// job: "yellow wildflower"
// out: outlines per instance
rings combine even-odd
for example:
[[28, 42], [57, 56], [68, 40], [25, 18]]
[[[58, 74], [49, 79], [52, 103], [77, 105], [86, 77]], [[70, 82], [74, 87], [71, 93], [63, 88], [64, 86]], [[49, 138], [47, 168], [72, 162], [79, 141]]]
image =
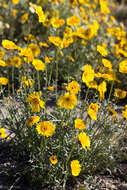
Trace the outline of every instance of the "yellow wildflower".
[[75, 128], [78, 129], [82, 130], [86, 128], [86, 127], [84, 123], [81, 119], [75, 119], [74, 123], [75, 121]]
[[21, 20], [22, 24], [24, 24], [28, 19], [28, 13], [26, 13], [22, 15]]
[[48, 90], [53, 92], [54, 91], [54, 87], [50, 86], [49, 85]]
[[76, 15], [74, 15], [72, 16], [67, 19], [67, 25], [72, 26], [76, 26], [80, 24], [80, 18]]
[[120, 62], [119, 67], [119, 72], [126, 74], [127, 72], [127, 60], [123, 60], [125, 61]]
[[114, 96], [118, 97], [116, 98], [122, 99], [126, 97], [127, 93], [126, 91], [119, 89], [115, 89]]
[[57, 29], [58, 27], [59, 29], [62, 25], [66, 24], [65, 23], [64, 19], [59, 19], [58, 17], [54, 17], [51, 19], [51, 23], [53, 27]]
[[51, 62], [53, 58], [51, 57], [47, 57], [46, 55], [45, 59], [45, 63], [50, 63]]
[[88, 115], [89, 115], [91, 119], [96, 120], [97, 120], [97, 117], [96, 112], [98, 111], [99, 107], [96, 103], [91, 103], [88, 108]]
[[127, 105], [125, 105], [125, 109], [126, 110], [122, 111], [122, 117], [126, 119], [127, 121]]
[[97, 88], [98, 92], [99, 91], [100, 96], [100, 100], [101, 102], [104, 98], [104, 95], [107, 90], [106, 86], [106, 82], [104, 80], [102, 83], [101, 82]]
[[74, 109], [75, 105], [76, 107], [77, 101], [77, 97], [73, 94], [66, 93], [65, 95], [60, 97], [58, 101], [57, 105], [61, 106], [63, 108], [70, 109]]
[[4, 62], [6, 61], [0, 60], [0, 66], [4, 67], [8, 65]]
[[4, 128], [0, 128], [0, 137], [2, 138], [6, 138], [7, 136], [7, 135]]
[[58, 36], [51, 36], [48, 38], [50, 42], [54, 44], [55, 46], [59, 47], [62, 41], [60, 37]]
[[26, 125], [31, 127], [40, 120], [40, 117], [35, 115], [33, 116], [32, 116], [26, 121]]
[[73, 176], [78, 176], [81, 171], [81, 166], [78, 160], [75, 160], [71, 161], [71, 171]]
[[0, 84], [3, 85], [7, 85], [8, 83], [8, 79], [4, 77], [0, 77]]
[[82, 77], [83, 82], [87, 83], [86, 84], [94, 80], [94, 74], [95, 76], [94, 71], [92, 68], [92, 66], [87, 64], [87, 65], [84, 66], [84, 71]]
[[12, 4], [17, 5], [18, 4], [20, 0], [12, 0]]
[[42, 100], [40, 98], [42, 94], [41, 92], [34, 92], [30, 94], [29, 97], [26, 98], [26, 102], [29, 102], [30, 104], [30, 106], [32, 110], [32, 112], [40, 112], [40, 107], [44, 109], [45, 107], [45, 102]]
[[107, 67], [111, 72], [112, 70], [112, 65], [110, 61], [106, 59], [102, 59], [102, 64], [103, 62], [104, 67]]
[[56, 155], [52, 155], [52, 157], [51, 155], [49, 159], [51, 163], [55, 165], [55, 163], [56, 165], [58, 161]]
[[71, 94], [78, 94], [78, 93], [80, 89], [80, 87], [78, 83], [79, 82], [73, 81], [71, 82], [70, 82], [66, 88], [67, 91], [70, 91]]
[[105, 47], [98, 45], [97, 46], [97, 50], [101, 55], [105, 57], [106, 56], [108, 55], [107, 49]]
[[44, 23], [46, 19], [46, 17], [43, 11], [41, 6], [35, 6], [35, 10], [37, 15], [38, 15], [39, 21], [40, 23]]
[[117, 114], [117, 112], [115, 112], [115, 110], [110, 107], [109, 106], [109, 110], [112, 114], [112, 117], [116, 118]]
[[42, 134], [44, 136], [48, 137], [53, 135], [55, 130], [55, 125], [52, 123], [48, 121], [45, 121], [38, 123], [36, 127], [36, 129], [38, 132], [38, 134]]
[[43, 42], [39, 42], [39, 45], [45, 47], [49, 47], [49, 45], [48, 44]]
[[32, 51], [33, 55], [33, 57], [37, 57], [40, 53], [40, 49], [38, 45], [36, 44], [31, 43], [31, 44], [28, 45], [28, 49], [29, 47]]
[[2, 59], [4, 57], [5, 53], [5, 51], [0, 51], [0, 59]]
[[9, 50], [10, 49], [18, 49], [20, 48], [16, 45], [15, 44], [15, 43], [9, 40], [3, 40], [2, 43], [2, 45], [4, 48]]
[[35, 68], [37, 71], [41, 70], [45, 70], [45, 65], [42, 61], [38, 59], [34, 59], [32, 63]]
[[78, 134], [78, 138], [84, 150], [87, 146], [88, 150], [90, 147], [90, 141], [89, 136], [87, 136], [85, 132], [80, 132], [82, 133]]

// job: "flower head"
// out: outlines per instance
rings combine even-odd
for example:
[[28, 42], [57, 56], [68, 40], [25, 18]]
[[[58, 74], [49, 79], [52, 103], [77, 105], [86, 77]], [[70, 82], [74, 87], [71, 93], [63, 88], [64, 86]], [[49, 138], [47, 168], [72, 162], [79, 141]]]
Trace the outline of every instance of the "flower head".
[[36, 116], [32, 116], [27, 120], [26, 125], [31, 127], [40, 120], [40, 117], [35, 115]]
[[96, 120], [97, 120], [97, 117], [96, 112], [98, 111], [99, 107], [96, 103], [91, 103], [88, 108], [88, 115], [89, 115], [91, 119]]
[[84, 150], [87, 146], [88, 150], [90, 147], [90, 141], [89, 136], [87, 136], [85, 132], [80, 132], [82, 133], [78, 134], [78, 138]]
[[84, 71], [82, 77], [83, 82], [87, 83], [86, 84], [94, 80], [94, 74], [95, 76], [94, 71], [91, 66], [92, 65], [88, 65], [88, 64], [84, 66]]
[[80, 129], [81, 130], [86, 128], [85, 124], [84, 123], [81, 119], [77, 119], [73, 122], [75, 122], [75, 127], [76, 129]]
[[7, 85], [8, 83], [8, 79], [4, 77], [0, 77], [0, 84], [3, 85]]
[[106, 56], [108, 55], [107, 49], [105, 47], [98, 45], [97, 46], [97, 50], [101, 55], [105, 57]]
[[5, 129], [4, 128], [0, 128], [0, 137], [2, 138], [6, 138], [7, 136], [5, 132]]
[[38, 59], [34, 59], [32, 63], [35, 68], [37, 71], [41, 70], [45, 70], [45, 65], [42, 61]]
[[66, 90], [71, 92], [71, 94], [78, 94], [78, 93], [80, 89], [80, 87], [78, 83], [79, 82], [73, 81], [71, 82], [70, 82], [66, 88]]
[[75, 105], [76, 107], [77, 101], [77, 97], [73, 94], [66, 93], [65, 95], [60, 97], [57, 104], [63, 108], [70, 109], [74, 109]]
[[55, 130], [55, 125], [48, 121], [44, 121], [39, 123], [38, 123], [36, 127], [36, 129], [38, 132], [38, 133], [43, 135], [44, 136], [48, 137], [53, 135]]
[[120, 62], [119, 67], [119, 72], [126, 74], [127, 72], [127, 60], [123, 60], [125, 61]]
[[78, 160], [75, 160], [71, 161], [71, 171], [73, 176], [78, 176], [81, 170], [81, 166]]
[[55, 165], [55, 163], [56, 165], [58, 161], [56, 155], [52, 155], [52, 157], [51, 155], [49, 159], [51, 163]]
[[40, 107], [44, 109], [45, 107], [45, 102], [44, 101], [40, 99], [41, 95], [41, 92], [34, 92], [30, 94], [29, 97], [26, 98], [26, 102], [32, 103], [30, 105], [31, 109], [32, 107], [32, 112], [40, 112]]

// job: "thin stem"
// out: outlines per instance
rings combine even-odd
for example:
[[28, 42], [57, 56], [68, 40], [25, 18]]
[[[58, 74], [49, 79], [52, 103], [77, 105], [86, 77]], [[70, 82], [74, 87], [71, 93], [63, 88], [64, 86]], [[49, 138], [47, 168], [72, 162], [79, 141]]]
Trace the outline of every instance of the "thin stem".
[[114, 80], [113, 79], [111, 86], [109, 95], [108, 102], [110, 101], [111, 95], [113, 88], [114, 84]]
[[13, 97], [15, 93], [14, 88], [14, 66], [12, 66], [12, 89]]
[[38, 91], [40, 91], [40, 80], [39, 71], [37, 71], [38, 83]]

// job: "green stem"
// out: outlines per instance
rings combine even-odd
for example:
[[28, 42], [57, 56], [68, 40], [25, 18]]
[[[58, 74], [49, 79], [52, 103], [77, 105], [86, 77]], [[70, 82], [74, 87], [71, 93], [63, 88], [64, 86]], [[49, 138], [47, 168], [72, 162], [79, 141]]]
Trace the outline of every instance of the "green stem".
[[68, 174], [68, 163], [70, 159], [74, 149], [76, 147], [77, 143], [77, 140], [76, 142], [75, 141], [76, 136], [75, 135], [75, 130], [72, 138], [72, 142], [73, 142], [75, 142], [74, 144], [73, 145], [71, 150], [67, 158], [66, 163], [66, 173], [63, 180], [63, 190], [65, 190], [66, 183]]
[[14, 88], [14, 66], [12, 66], [12, 89], [13, 97], [15, 93]]
[[39, 71], [37, 71], [38, 83], [38, 91], [40, 91], [40, 80]]
[[111, 86], [110, 93], [109, 94], [108, 103], [110, 101], [111, 95], [113, 88], [114, 84], [114, 80], [113, 79]]

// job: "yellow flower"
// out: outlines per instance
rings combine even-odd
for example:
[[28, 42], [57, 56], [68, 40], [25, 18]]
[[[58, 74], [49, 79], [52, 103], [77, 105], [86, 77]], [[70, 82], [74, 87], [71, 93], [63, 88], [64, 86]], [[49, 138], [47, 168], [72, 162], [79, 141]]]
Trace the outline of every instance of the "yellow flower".
[[57, 29], [58, 28], [65, 24], [65, 23], [64, 19], [59, 19], [58, 17], [54, 17], [51, 19], [51, 23], [53, 27]]
[[28, 19], [28, 13], [26, 13], [22, 15], [21, 20], [22, 24], [24, 24]]
[[2, 45], [4, 48], [9, 50], [10, 49], [18, 49], [20, 48], [16, 45], [15, 44], [15, 43], [9, 40], [3, 40], [2, 43]]
[[12, 58], [11, 63], [11, 64], [17, 68], [20, 67], [20, 66], [22, 63], [21, 57], [20, 59], [18, 56], [16, 56]]
[[88, 115], [89, 115], [91, 119], [96, 120], [97, 120], [97, 117], [96, 112], [98, 111], [99, 107], [96, 103], [91, 103], [88, 108]]
[[49, 91], [54, 91], [54, 87], [50, 86], [48, 88]]
[[48, 44], [43, 42], [39, 42], [39, 45], [45, 47], [49, 47], [49, 45]]
[[87, 136], [85, 132], [80, 132], [82, 133], [78, 134], [78, 138], [84, 150], [87, 146], [88, 150], [90, 147], [90, 141], [89, 136]]
[[115, 89], [114, 96], [118, 97], [116, 98], [122, 99], [126, 97], [127, 93], [126, 91], [119, 89]]
[[33, 61], [34, 58], [33, 53], [31, 49], [32, 48], [25, 47], [27, 48], [20, 49], [21, 52], [18, 54], [21, 56], [25, 56], [25, 58], [26, 56], [25, 61], [27, 61], [28, 65], [31, 61]]
[[0, 137], [2, 138], [6, 138], [7, 136], [5, 132], [5, 129], [4, 128], [0, 128]]
[[56, 165], [58, 161], [56, 155], [52, 155], [52, 157], [51, 155], [49, 159], [51, 163], [55, 165], [55, 163]]
[[110, 9], [108, 8], [107, 1], [105, 0], [100, 0], [100, 4], [101, 12], [102, 14], [106, 15], [110, 13]]
[[20, 0], [12, 0], [12, 4], [16, 5], [17, 4], [18, 4]]
[[33, 82], [32, 79], [29, 79], [27, 80], [26, 76], [23, 76], [21, 80], [22, 80], [22, 83], [26, 85], [28, 87], [32, 86]]
[[80, 24], [80, 18], [78, 16], [74, 15], [70, 17], [67, 19], [67, 25], [72, 26], [76, 26]]
[[117, 112], [115, 112], [115, 110], [110, 107], [109, 106], [109, 110], [112, 114], [112, 117], [116, 118], [117, 114]]
[[37, 71], [41, 70], [45, 70], [45, 65], [42, 61], [38, 59], [34, 59], [32, 63], [35, 68]]
[[75, 122], [75, 128], [78, 129], [82, 130], [86, 128], [85, 124], [84, 123], [81, 119], [77, 119], [73, 122]]
[[53, 58], [51, 57], [47, 57], [46, 55], [45, 59], [45, 63], [50, 63], [51, 62]]
[[84, 71], [82, 77], [83, 82], [87, 84], [88, 83], [94, 80], [94, 75], [95, 75], [94, 71], [91, 66], [92, 65], [88, 65], [88, 64], [84, 66]]
[[67, 91], [70, 91], [71, 94], [78, 94], [78, 93], [80, 89], [80, 87], [78, 83], [79, 82], [73, 81], [71, 82], [70, 82], [66, 88]]
[[32, 116], [27, 120], [26, 125], [31, 127], [40, 120], [40, 117], [35, 115], [36, 116]]
[[8, 83], [8, 79], [4, 77], [0, 77], [0, 84], [3, 85], [7, 85]]
[[0, 66], [4, 67], [8, 65], [4, 62], [6, 61], [0, 60]]
[[96, 81], [93, 81], [86, 83], [87, 87], [92, 88], [93, 88], [97, 89], [98, 85], [97, 87], [97, 82]]
[[35, 6], [35, 10], [37, 15], [38, 15], [39, 21], [40, 23], [44, 23], [46, 19], [46, 17], [43, 11], [41, 6]]
[[126, 119], [127, 121], [127, 105], [125, 105], [125, 109], [126, 110], [122, 111], [122, 117]]
[[119, 67], [119, 72], [126, 74], [127, 72], [127, 60], [123, 60], [125, 61], [120, 62]]
[[58, 36], [51, 36], [48, 38], [50, 42], [54, 44], [55, 46], [59, 47], [60, 46], [62, 41], [60, 37]]
[[18, 11], [17, 9], [13, 9], [12, 12], [12, 16], [15, 17]]
[[38, 123], [36, 129], [38, 132], [38, 134], [42, 134], [44, 136], [48, 137], [53, 135], [55, 130], [55, 125], [48, 121], [45, 121]]
[[31, 43], [31, 44], [28, 45], [28, 49], [29, 47], [32, 51], [33, 55], [33, 57], [37, 57], [40, 53], [40, 49], [38, 45], [36, 44]]
[[30, 106], [32, 110], [32, 112], [40, 112], [40, 107], [44, 109], [45, 107], [45, 102], [42, 100], [40, 98], [42, 94], [41, 92], [34, 92], [30, 94], [29, 97], [26, 98], [26, 102], [30, 102], [31, 103]]
[[105, 57], [106, 56], [108, 55], [107, 49], [105, 47], [98, 45], [97, 46], [97, 50], [101, 55]]
[[100, 96], [100, 100], [101, 102], [104, 98], [104, 95], [107, 90], [106, 86], [106, 82], [104, 80], [102, 83], [101, 82], [97, 88], [98, 92], [99, 91]]
[[112, 65], [110, 61], [106, 59], [102, 59], [102, 64], [103, 62], [104, 67], [107, 67], [111, 72], [112, 70]]
[[77, 101], [77, 97], [73, 94], [66, 93], [65, 95], [60, 97], [57, 104], [63, 108], [70, 109], [74, 109], [75, 105], [76, 107]]
[[81, 171], [81, 166], [78, 160], [75, 160], [71, 161], [71, 171], [73, 176], [78, 176]]
[[0, 51], [0, 59], [2, 59], [4, 57], [5, 53], [5, 51]]

